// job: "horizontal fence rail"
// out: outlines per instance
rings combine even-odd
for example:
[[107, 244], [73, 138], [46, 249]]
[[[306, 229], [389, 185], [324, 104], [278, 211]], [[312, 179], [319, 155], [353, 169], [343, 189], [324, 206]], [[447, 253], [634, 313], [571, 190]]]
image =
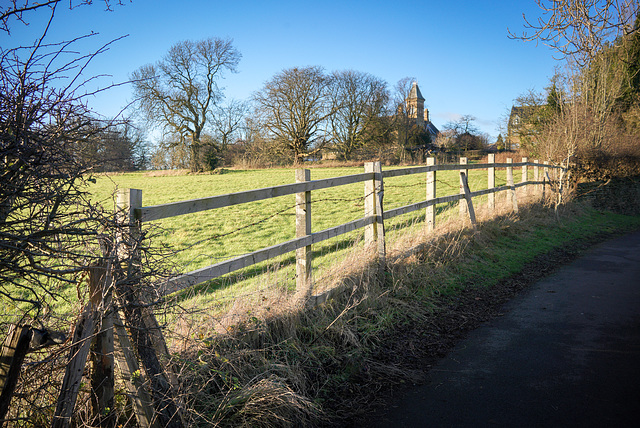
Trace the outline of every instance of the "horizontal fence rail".
[[336, 177], [320, 180], [277, 186], [204, 198], [183, 201], [153, 206], [139, 208], [138, 219], [143, 222], [155, 220], [235, 205], [299, 193], [361, 182], [373, 179], [372, 174], [363, 173], [354, 175]]
[[[467, 164], [466, 158], [460, 158], [460, 164], [448, 164], [436, 165], [434, 158], [429, 158], [426, 166], [422, 166], [382, 171], [379, 161], [365, 164], [365, 173], [309, 181], [309, 170], [296, 170], [296, 183], [146, 207], [142, 206], [142, 191], [135, 189], [122, 189], [118, 196], [118, 209], [127, 212], [130, 223], [140, 228], [140, 223], [289, 195], [296, 195], [296, 238], [174, 277], [159, 286], [159, 295], [164, 296], [276, 257], [295, 251], [297, 261], [296, 290], [304, 289], [310, 294], [311, 280], [311, 245], [360, 229], [365, 228], [365, 246], [377, 242], [378, 257], [383, 270], [385, 252], [384, 220], [426, 208], [425, 223], [430, 231], [435, 227], [435, 206], [439, 204], [460, 202], [460, 215], [470, 215], [473, 224], [475, 219], [471, 199], [489, 194], [489, 209], [495, 208], [495, 194], [499, 192], [510, 192], [514, 210], [518, 210], [515, 189], [529, 185], [541, 190], [543, 195], [549, 180], [548, 170], [563, 168], [548, 163], [530, 162], [525, 158], [520, 162], [495, 163], [493, 155], [489, 155], [489, 162], [485, 164]], [[322, 231], [311, 233], [311, 191], [357, 183], [365, 182], [365, 211], [363, 217]], [[412, 174], [426, 174], [426, 200], [387, 210], [383, 209], [383, 183], [385, 178], [405, 176]], [[460, 171], [460, 190], [458, 194], [436, 197], [436, 175], [437, 171]], [[468, 170], [488, 169], [488, 189], [470, 191], [467, 181]], [[495, 187], [495, 168], [505, 168], [507, 172], [507, 185]], [[522, 178], [520, 183], [513, 183], [513, 168], [522, 168]], [[528, 167], [533, 167], [533, 180], [529, 180]]]

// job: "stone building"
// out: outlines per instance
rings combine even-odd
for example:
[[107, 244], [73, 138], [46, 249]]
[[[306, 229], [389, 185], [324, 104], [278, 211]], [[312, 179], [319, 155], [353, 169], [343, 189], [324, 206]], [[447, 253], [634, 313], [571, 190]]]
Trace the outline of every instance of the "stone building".
[[410, 119], [415, 120], [416, 124], [427, 131], [431, 137], [431, 140], [434, 141], [439, 133], [439, 131], [430, 120], [429, 115], [429, 111], [424, 106], [425, 99], [422, 95], [418, 86], [417, 82], [413, 82], [409, 95], [406, 101], [407, 112]]
[[515, 150], [526, 144], [535, 144], [537, 135], [535, 129], [535, 124], [539, 122], [541, 110], [544, 106], [512, 106], [508, 123], [508, 132], [506, 142], [506, 150]]

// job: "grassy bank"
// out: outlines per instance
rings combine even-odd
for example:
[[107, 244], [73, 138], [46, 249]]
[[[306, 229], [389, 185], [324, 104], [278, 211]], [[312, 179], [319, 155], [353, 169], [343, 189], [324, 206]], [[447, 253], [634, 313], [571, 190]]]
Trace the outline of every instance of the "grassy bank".
[[454, 220], [441, 224], [436, 234], [413, 234], [399, 238], [389, 249], [387, 272], [382, 282], [376, 280], [374, 264], [363, 254], [343, 262], [352, 267], [350, 275], [343, 275], [344, 291], [322, 306], [305, 310], [289, 307], [285, 295], [262, 296], [267, 303], [261, 311], [252, 306], [236, 306], [236, 313], [243, 316], [223, 334], [217, 334], [215, 326], [199, 320], [197, 325], [190, 325], [189, 317], [183, 317], [181, 325], [182, 345], [175, 348], [186, 390], [192, 424], [229, 426], [315, 426], [334, 423], [345, 424], [394, 385], [420, 376], [427, 357], [436, 358], [448, 349], [460, 333], [490, 316], [497, 306], [528, 283], [579, 253], [583, 248], [606, 237], [640, 228], [640, 217], [596, 210], [581, 201], [561, 207], [557, 218], [552, 209], [536, 204], [521, 207], [519, 214], [506, 213], [496, 218], [487, 218], [480, 212], [481, 223], [475, 231], [461, 226]]

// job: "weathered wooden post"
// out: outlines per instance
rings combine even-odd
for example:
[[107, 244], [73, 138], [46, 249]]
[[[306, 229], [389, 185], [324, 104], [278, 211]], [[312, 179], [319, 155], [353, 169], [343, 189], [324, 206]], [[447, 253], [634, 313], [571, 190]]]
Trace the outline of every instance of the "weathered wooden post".
[[[312, 251], [311, 244], [302, 248], [296, 249], [296, 294], [298, 299], [305, 303], [311, 295], [312, 289]], [[296, 193], [296, 237], [300, 238], [311, 234], [311, 191]], [[296, 182], [306, 182], [310, 181], [310, 169], [295, 169], [295, 178]]]
[[140, 367], [134, 353], [132, 344], [118, 312], [114, 312], [114, 328], [119, 346], [115, 348], [115, 352], [116, 362], [132, 402], [133, 408], [138, 424], [140, 428], [161, 428], [158, 424], [158, 420], [153, 418], [153, 412], [152, 401], [144, 385], [140, 372]]
[[[525, 165], [522, 165], [521, 174], [521, 183], [526, 183], [528, 180], [528, 167], [526, 164], [528, 162], [528, 158], [523, 156], [522, 161]], [[528, 186], [524, 185], [526, 186], [523, 186], [525, 195], [528, 193]]]
[[382, 171], [380, 162], [367, 162], [365, 165], [365, 172], [374, 174], [373, 179], [365, 181], [365, 217], [373, 216], [373, 221], [365, 227], [365, 245], [372, 245], [375, 241], [377, 251], [380, 274], [384, 274], [386, 262], [386, 257], [383, 202], [384, 193]]
[[[118, 210], [121, 217], [121, 226], [125, 227], [126, 233], [119, 238], [117, 256], [127, 261], [127, 276], [131, 280], [121, 282], [116, 290], [118, 297], [124, 301], [123, 310], [132, 340], [149, 381], [154, 409], [157, 422], [160, 426], [178, 428], [183, 426], [181, 416], [174, 395], [178, 386], [176, 378], [169, 366], [169, 354], [159, 325], [154, 315], [146, 304], [140, 300], [140, 291], [135, 289], [135, 281], [141, 270], [141, 259], [138, 246], [140, 235], [139, 217], [136, 211], [142, 207], [142, 191], [137, 189], [123, 189], [118, 192], [117, 199]], [[162, 359], [166, 360], [163, 367]]]
[[101, 321], [97, 326], [97, 331], [92, 343], [90, 358], [92, 364], [91, 377], [91, 402], [93, 414], [96, 424], [107, 427], [115, 426], [114, 401], [114, 390], [115, 386], [114, 369], [113, 311], [111, 303], [111, 260], [89, 269], [89, 285], [90, 299], [92, 304], [102, 316]]
[[20, 370], [26, 355], [28, 352], [31, 339], [31, 330], [30, 326], [22, 325], [10, 325], [8, 334], [0, 350], [0, 421], [4, 419], [8, 409], [19, 378]]
[[[436, 173], [435, 169], [427, 172], [426, 189], [426, 200], [428, 201], [432, 200], [436, 198]], [[435, 229], [436, 215], [436, 209], [435, 205], [431, 205], [426, 208], [425, 218], [425, 222], [427, 231], [431, 232]], [[435, 168], [436, 163], [434, 157], [428, 157], [427, 160], [427, 166], [432, 166]]]
[[[460, 217], [464, 219], [467, 216], [468, 210], [466, 199], [460, 199], [459, 204], [459, 209]], [[463, 179], [463, 174], [468, 178], [468, 169], [460, 169], [460, 179], [459, 192], [461, 195], [465, 195]], [[467, 165], [468, 158], [462, 156], [459, 161], [461, 165]]]
[[[507, 184], [511, 190], [508, 190], [508, 196], [511, 200], [513, 207], [514, 212], [518, 213], [518, 208], [516, 192], [513, 175], [513, 166], [508, 166], [506, 170], [507, 176]], [[507, 163], [512, 164], [514, 159], [511, 158], [507, 158]]]
[[[495, 188], [495, 166], [491, 166], [487, 168], [488, 174], [488, 181], [487, 179], [488, 189], [490, 190]], [[495, 193], [488, 193], [488, 208], [492, 215], [495, 211]], [[495, 154], [488, 154], [488, 164], [495, 164]]]
[[469, 187], [467, 178], [464, 172], [460, 172], [460, 177], [463, 184], [463, 188], [468, 211], [470, 220], [474, 229], [475, 229], [476, 225], [476, 221], [475, 212], [473, 206], [471, 192]]
[[538, 183], [540, 178], [539, 169], [539, 160], [537, 159], [533, 161], [535, 163], [533, 171], [534, 178], [534, 182], [536, 182], [536, 183], [534, 187], [536, 195], [537, 194], [539, 194], [541, 190], [541, 185]]
[[51, 424], [52, 428], [65, 428], [70, 426], [76, 401], [90, 348], [91, 336], [94, 332], [97, 312], [90, 301], [85, 307], [81, 316], [75, 327], [72, 343], [69, 352], [69, 361], [67, 365], [54, 416]]

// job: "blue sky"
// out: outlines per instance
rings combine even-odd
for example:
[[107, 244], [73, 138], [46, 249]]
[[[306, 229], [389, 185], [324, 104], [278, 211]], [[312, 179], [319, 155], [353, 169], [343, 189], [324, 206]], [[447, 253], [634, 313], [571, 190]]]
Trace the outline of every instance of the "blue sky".
[[[137, 67], [158, 61], [177, 41], [210, 37], [231, 38], [242, 55], [238, 74], [227, 75], [223, 83], [227, 99], [247, 99], [275, 74], [284, 69], [296, 66], [320, 65], [327, 71], [351, 69], [370, 73], [385, 80], [391, 89], [403, 76], [417, 79], [433, 121], [438, 127], [465, 114], [475, 115], [479, 129], [495, 138], [499, 133], [498, 124], [508, 111], [516, 97], [530, 89], [543, 90], [558, 64], [545, 46], [508, 39], [507, 28], [520, 32], [523, 27], [522, 12], [532, 19], [540, 15], [534, 0], [381, 1], [377, 0], [310, 1], [202, 0], [135, 0], [106, 13], [100, 0], [94, 0], [94, 5], [69, 11], [64, 0], [58, 9], [50, 34], [50, 41], [66, 39], [90, 32], [100, 33], [85, 43], [89, 50], [120, 36], [127, 35], [94, 61], [86, 73], [107, 74], [101, 84], [124, 82]], [[104, 116], [113, 116], [131, 100], [131, 88], [127, 84], [88, 100], [91, 106]], [[25, 16], [31, 22], [28, 27], [13, 21], [11, 37], [0, 33], [0, 45], [5, 48], [32, 41], [40, 34], [45, 13]]]

